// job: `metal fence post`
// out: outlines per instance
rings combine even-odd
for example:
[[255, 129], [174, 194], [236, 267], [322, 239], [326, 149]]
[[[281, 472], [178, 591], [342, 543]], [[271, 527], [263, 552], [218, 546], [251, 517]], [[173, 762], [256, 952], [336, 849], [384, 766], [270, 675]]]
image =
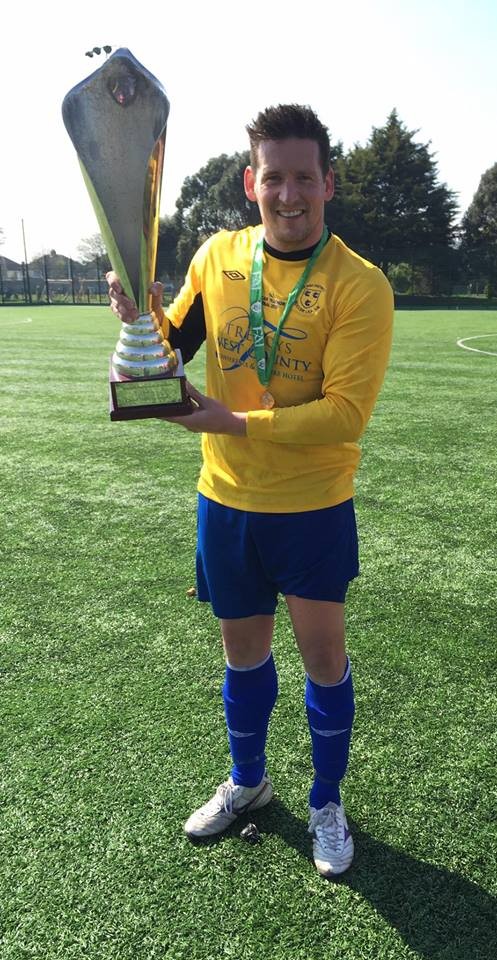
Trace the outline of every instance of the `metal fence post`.
[[32, 303], [31, 294], [30, 284], [29, 271], [27, 263], [23, 260], [22, 265], [23, 282], [24, 294], [24, 302], [30, 304]]
[[72, 258], [69, 258], [69, 267], [71, 283], [72, 293], [72, 301], [74, 305], [76, 303], [75, 292], [74, 280], [73, 263]]
[[101, 292], [100, 285], [101, 281], [100, 264], [100, 259], [98, 255], [96, 255], [96, 260], [97, 282], [98, 302], [101, 303]]
[[47, 259], [46, 254], [43, 255], [44, 275], [45, 279], [46, 299], [47, 304], [50, 304], [50, 300], [49, 283], [47, 265]]

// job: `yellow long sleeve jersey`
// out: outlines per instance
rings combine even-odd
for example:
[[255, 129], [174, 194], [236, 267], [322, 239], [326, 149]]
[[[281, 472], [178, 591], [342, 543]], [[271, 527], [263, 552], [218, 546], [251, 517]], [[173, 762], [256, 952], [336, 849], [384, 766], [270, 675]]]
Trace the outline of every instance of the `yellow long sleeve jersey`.
[[[183, 287], [168, 311], [162, 330], [173, 346], [181, 347], [186, 362], [205, 338], [206, 344], [206, 393], [234, 411], [248, 412], [247, 438], [205, 433], [202, 438], [203, 464], [197, 489], [206, 496], [224, 505], [250, 511], [289, 512], [312, 510], [338, 504], [353, 495], [353, 479], [360, 459], [359, 441], [371, 414], [386, 371], [392, 336], [393, 297], [390, 285], [380, 270], [354, 253], [338, 237], [331, 235], [281, 332], [269, 389], [276, 402], [272, 410], [261, 409], [264, 387], [258, 380], [249, 321], [249, 288], [253, 253], [262, 225], [235, 232], [221, 231], [203, 244], [193, 259]], [[263, 273], [263, 301], [266, 347], [268, 351], [289, 292], [297, 282], [313, 249], [284, 254], [265, 245]]]

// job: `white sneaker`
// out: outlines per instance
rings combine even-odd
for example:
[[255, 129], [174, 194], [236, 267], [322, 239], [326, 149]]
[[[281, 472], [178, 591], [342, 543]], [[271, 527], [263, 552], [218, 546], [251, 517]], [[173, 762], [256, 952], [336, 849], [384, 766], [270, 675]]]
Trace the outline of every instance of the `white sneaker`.
[[185, 832], [192, 837], [204, 837], [218, 834], [228, 828], [237, 818], [242, 813], [265, 806], [271, 799], [273, 795], [273, 787], [269, 777], [265, 774], [259, 785], [254, 788], [235, 785], [231, 777], [219, 786], [214, 796], [208, 802], [193, 813], [184, 825]]
[[346, 871], [351, 865], [354, 854], [354, 848], [353, 839], [350, 833], [343, 805], [338, 805], [330, 801], [322, 808], [318, 809], [310, 808], [309, 833], [313, 834], [313, 854], [316, 867], [319, 873], [327, 877], [334, 877]]

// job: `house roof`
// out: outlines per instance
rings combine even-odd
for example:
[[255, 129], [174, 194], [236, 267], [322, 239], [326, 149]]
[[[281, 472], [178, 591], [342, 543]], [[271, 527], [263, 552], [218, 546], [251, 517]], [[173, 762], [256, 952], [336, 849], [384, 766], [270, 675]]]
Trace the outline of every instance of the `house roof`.
[[0, 260], [3, 266], [7, 269], [15, 269], [22, 270], [22, 266], [21, 264], [6, 257], [0, 254]]

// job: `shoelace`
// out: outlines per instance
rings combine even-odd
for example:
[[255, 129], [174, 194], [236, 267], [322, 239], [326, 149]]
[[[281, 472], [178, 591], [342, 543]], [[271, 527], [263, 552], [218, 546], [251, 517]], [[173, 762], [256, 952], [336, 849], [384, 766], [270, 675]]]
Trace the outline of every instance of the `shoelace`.
[[227, 814], [232, 814], [233, 808], [233, 799], [234, 787], [228, 782], [222, 785], [223, 793], [223, 803], [224, 809]]
[[325, 848], [335, 851], [339, 845], [339, 828], [341, 824], [337, 815], [339, 810], [334, 806], [330, 806], [314, 811], [311, 815], [309, 826], [309, 833], [319, 832], [318, 838], [321, 845]]
[[208, 815], [219, 810], [220, 804], [222, 804], [222, 807], [227, 814], [231, 814], [233, 810], [233, 798], [234, 786], [228, 782], [227, 782], [220, 785], [214, 796], [207, 804], [205, 808], [204, 815]]

